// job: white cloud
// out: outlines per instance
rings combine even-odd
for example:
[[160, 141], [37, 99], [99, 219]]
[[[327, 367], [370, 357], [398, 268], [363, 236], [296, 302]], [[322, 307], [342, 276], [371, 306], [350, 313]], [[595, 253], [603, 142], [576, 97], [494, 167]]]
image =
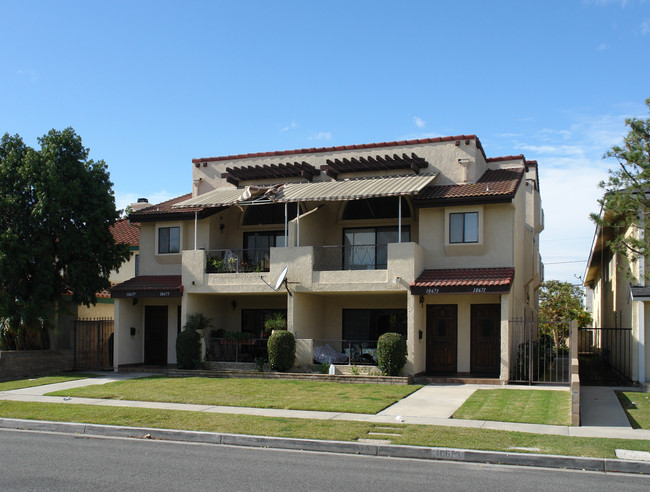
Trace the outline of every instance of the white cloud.
[[586, 4], [592, 4], [598, 6], [603, 6], [601, 7], [612, 5], [620, 5], [620, 7], [625, 8], [626, 6], [629, 2], [628, 0], [584, 0], [585, 5]]
[[284, 132], [285, 132], [289, 130], [297, 127], [297, 125], [295, 122], [291, 122], [290, 124], [280, 129], [282, 130], [279, 131]]
[[421, 118], [417, 116], [414, 116], [413, 119], [415, 125], [420, 128], [424, 128], [426, 125], [426, 121]]
[[604, 51], [609, 49], [610, 48], [608, 44], [606, 43], [601, 43], [597, 48], [598, 51]]
[[33, 83], [37, 81], [39, 77], [37, 71], [32, 69], [19, 69], [16, 73], [20, 76], [28, 77], [30, 82]]
[[327, 132], [321, 131], [309, 137], [310, 140], [331, 140], [331, 136], [332, 136], [331, 132]]
[[650, 34], [650, 19], [644, 19], [644, 20], [641, 24], [641, 34], [645, 36], [646, 35]]

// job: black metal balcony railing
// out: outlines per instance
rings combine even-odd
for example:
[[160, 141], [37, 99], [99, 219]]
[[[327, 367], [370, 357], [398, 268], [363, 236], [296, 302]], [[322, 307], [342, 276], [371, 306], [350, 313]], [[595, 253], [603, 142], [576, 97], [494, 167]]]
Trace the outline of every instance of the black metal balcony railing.
[[362, 365], [377, 365], [377, 340], [352, 340], [330, 339], [313, 339], [313, 359], [315, 364], [339, 364]]
[[381, 270], [387, 268], [387, 244], [372, 244], [368, 245], [322, 246], [314, 247], [314, 271], [361, 270]]
[[233, 273], [256, 272], [268, 272], [270, 267], [270, 248], [261, 248], [257, 249], [234, 249], [215, 250], [207, 251], [206, 273]]
[[221, 362], [255, 362], [259, 359], [268, 359], [268, 354], [267, 349], [268, 339], [248, 339], [220, 338], [204, 338], [206, 353], [205, 357], [206, 361]]

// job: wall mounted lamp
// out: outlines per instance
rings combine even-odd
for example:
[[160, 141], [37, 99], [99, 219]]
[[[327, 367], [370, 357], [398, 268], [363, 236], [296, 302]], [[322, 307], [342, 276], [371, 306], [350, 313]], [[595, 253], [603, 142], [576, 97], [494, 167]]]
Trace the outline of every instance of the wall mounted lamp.
[[231, 305], [234, 312], [236, 310], [237, 304], [236, 300], [232, 300]]
[[420, 295], [419, 300], [420, 306], [423, 307], [424, 305], [424, 296], [422, 295]]

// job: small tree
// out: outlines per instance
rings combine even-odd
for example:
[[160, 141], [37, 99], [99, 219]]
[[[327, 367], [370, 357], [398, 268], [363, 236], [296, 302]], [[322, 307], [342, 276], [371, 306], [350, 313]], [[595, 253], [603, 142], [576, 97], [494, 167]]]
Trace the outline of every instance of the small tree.
[[295, 361], [295, 353], [296, 345], [294, 336], [291, 332], [284, 330], [276, 330], [270, 337], [268, 341], [268, 354], [269, 364], [272, 370], [284, 372], [292, 368]]
[[406, 362], [407, 348], [406, 341], [403, 335], [389, 332], [382, 335], [378, 338], [377, 350], [378, 366], [383, 375], [394, 376], [399, 375]]
[[[650, 166], [650, 119], [628, 118], [624, 122], [630, 129], [621, 146], [614, 146], [602, 157], [615, 158], [618, 162], [618, 169], [610, 170], [608, 180], [600, 183], [600, 187], [606, 192], [599, 202], [602, 207], [602, 214], [591, 214], [591, 218], [599, 227], [610, 228], [613, 236], [605, 243], [614, 254], [618, 253], [632, 263], [650, 254], [650, 250], [647, 239], [650, 235]], [[644, 102], [650, 110], [650, 97]]]
[[592, 321], [591, 314], [583, 308], [583, 292], [580, 286], [565, 282], [553, 280], [542, 283], [539, 292], [540, 301], [538, 313], [543, 334], [552, 336], [555, 347], [563, 346], [569, 334], [569, 321], [576, 320], [580, 328], [586, 326]]

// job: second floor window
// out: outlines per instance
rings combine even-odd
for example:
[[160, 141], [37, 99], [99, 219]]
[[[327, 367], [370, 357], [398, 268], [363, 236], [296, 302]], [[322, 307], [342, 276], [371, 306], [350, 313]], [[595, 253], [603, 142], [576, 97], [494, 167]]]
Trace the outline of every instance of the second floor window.
[[160, 227], [158, 230], [158, 253], [163, 254], [180, 253], [180, 227], [176, 226], [177, 227]]
[[449, 243], [478, 243], [478, 212], [468, 212], [464, 213], [449, 213]]

